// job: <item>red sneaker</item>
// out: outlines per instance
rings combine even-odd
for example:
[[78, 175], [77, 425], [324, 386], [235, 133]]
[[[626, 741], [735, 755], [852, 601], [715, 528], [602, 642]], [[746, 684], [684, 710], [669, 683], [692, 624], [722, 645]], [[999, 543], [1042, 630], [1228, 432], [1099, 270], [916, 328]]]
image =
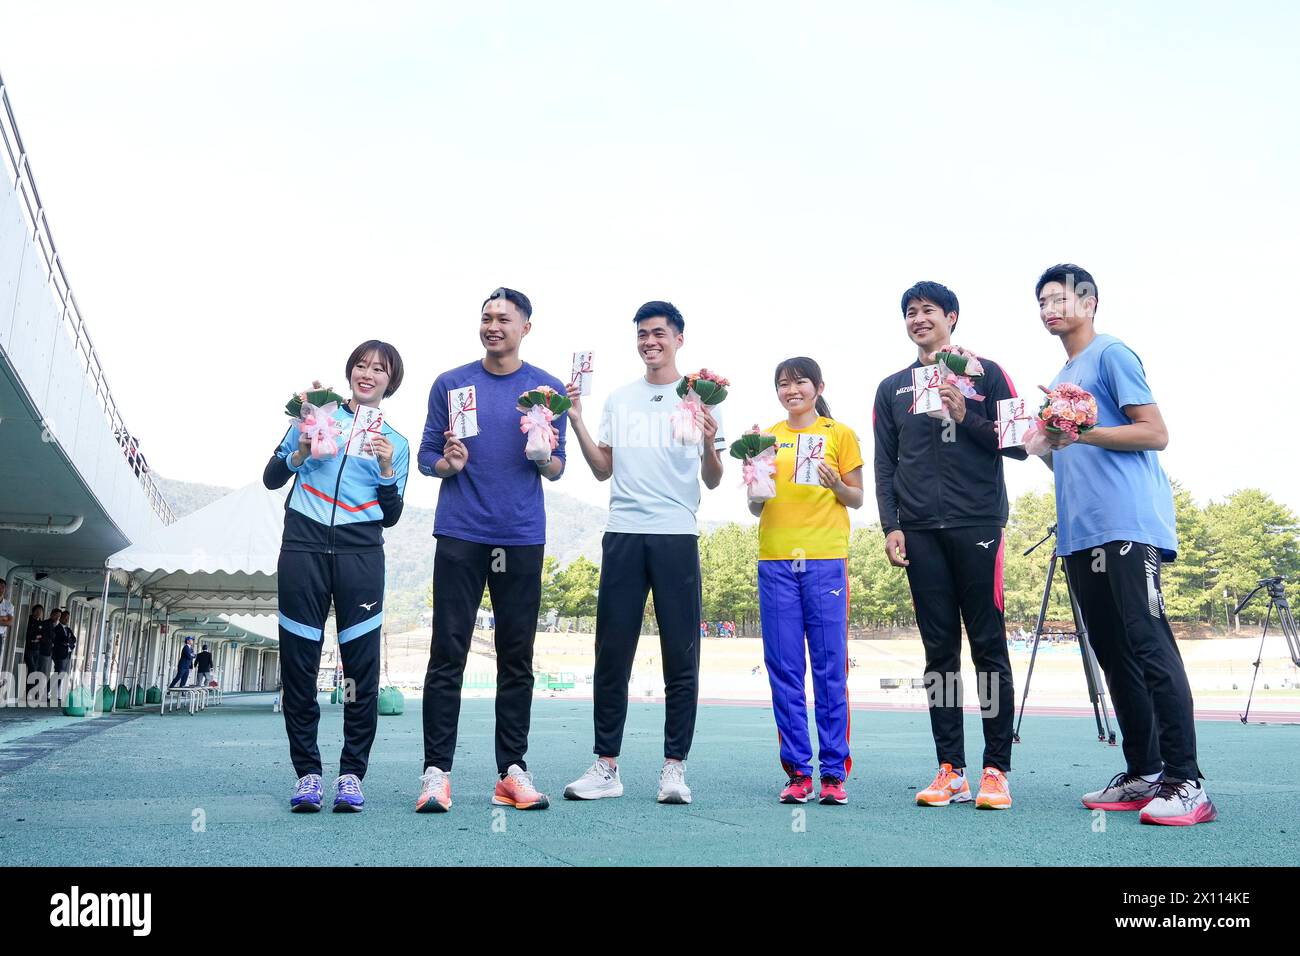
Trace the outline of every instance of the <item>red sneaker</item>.
[[810, 776], [802, 775], [792, 775], [787, 786], [782, 791], [780, 795], [780, 802], [787, 804], [805, 804], [813, 793], [813, 782]]
[[821, 788], [819, 796], [819, 803], [826, 805], [847, 805], [847, 797], [843, 782], [837, 778], [824, 775], [821, 779]]

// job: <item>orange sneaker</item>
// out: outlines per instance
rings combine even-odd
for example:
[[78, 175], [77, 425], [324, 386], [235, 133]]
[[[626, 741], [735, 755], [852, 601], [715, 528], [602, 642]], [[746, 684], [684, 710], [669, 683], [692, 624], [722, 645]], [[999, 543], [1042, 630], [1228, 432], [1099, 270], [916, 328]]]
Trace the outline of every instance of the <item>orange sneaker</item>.
[[984, 767], [980, 789], [975, 801], [977, 809], [1009, 809], [1012, 805], [1012, 800], [1006, 775], [1001, 771], [992, 767]]
[[512, 764], [508, 769], [506, 776], [497, 782], [491, 802], [495, 805], [514, 807], [521, 810], [535, 810], [546, 809], [549, 805], [549, 799], [534, 788], [531, 773], [526, 771], [516, 764]]
[[916, 794], [916, 804], [924, 806], [946, 806], [953, 802], [960, 803], [969, 802], [972, 798], [969, 785], [964, 774], [952, 768], [951, 764], [945, 762], [930, 785]]
[[435, 767], [428, 767], [422, 775], [420, 796], [417, 801], [416, 812], [424, 813], [433, 812], [448, 812], [452, 805], [449, 773]]

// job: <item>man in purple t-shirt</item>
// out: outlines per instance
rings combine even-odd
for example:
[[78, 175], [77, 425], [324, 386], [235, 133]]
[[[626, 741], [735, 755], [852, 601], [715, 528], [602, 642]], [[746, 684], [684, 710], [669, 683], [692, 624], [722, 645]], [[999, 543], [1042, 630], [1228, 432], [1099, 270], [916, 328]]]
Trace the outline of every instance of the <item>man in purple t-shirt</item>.
[[[435, 515], [436, 544], [433, 578], [433, 635], [423, 697], [424, 767], [416, 812], [445, 812], [451, 808], [450, 775], [455, 750], [464, 669], [485, 584], [490, 594], [495, 618], [494, 641], [497, 665], [495, 750], [499, 776], [492, 803], [524, 809], [545, 809], [549, 800], [535, 789], [525, 763], [533, 687], [532, 657], [541, 597], [541, 576], [545, 538], [545, 513], [541, 477], [556, 481], [564, 471], [565, 415], [552, 424], [556, 445], [546, 462], [528, 459], [516, 401], [525, 392], [544, 385], [564, 394], [564, 382], [519, 358], [520, 343], [531, 329], [531, 303], [522, 292], [498, 287], [482, 305], [479, 336], [486, 353], [483, 359], [442, 373], [432, 387], [418, 461], [419, 471], [442, 480]], [[449, 392], [474, 385], [478, 434], [457, 439], [449, 414]]]

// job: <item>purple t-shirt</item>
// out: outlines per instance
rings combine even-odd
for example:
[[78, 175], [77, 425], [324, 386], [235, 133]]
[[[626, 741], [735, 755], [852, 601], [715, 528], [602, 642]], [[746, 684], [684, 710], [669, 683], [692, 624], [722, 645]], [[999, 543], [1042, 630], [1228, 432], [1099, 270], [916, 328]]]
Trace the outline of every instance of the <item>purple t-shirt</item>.
[[[490, 374], [479, 360], [441, 374], [434, 383], [429, 396], [428, 413], [418, 456], [418, 468], [421, 473], [436, 477], [435, 466], [443, 458], [444, 433], [449, 427], [448, 394], [454, 389], [475, 385], [479, 434], [464, 440], [470, 456], [462, 472], [442, 480], [435, 515], [434, 534], [485, 544], [508, 546], [545, 544], [546, 532], [544, 499], [539, 471], [525, 455], [526, 438], [521, 430], [517, 399], [526, 391], [543, 384], [563, 393], [567, 386], [545, 371], [526, 363], [509, 375]], [[560, 441], [552, 454], [564, 461], [567, 420], [567, 414], [555, 421]]]

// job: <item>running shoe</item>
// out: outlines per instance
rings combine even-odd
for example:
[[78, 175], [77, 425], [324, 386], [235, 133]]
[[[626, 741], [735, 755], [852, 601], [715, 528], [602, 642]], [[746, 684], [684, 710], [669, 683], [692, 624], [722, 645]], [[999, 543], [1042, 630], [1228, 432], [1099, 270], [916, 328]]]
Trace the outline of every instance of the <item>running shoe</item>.
[[1200, 781], [1166, 779], [1160, 781], [1155, 797], [1141, 810], [1140, 823], [1174, 826], [1187, 826], [1215, 821], [1218, 812]]
[[321, 809], [322, 797], [322, 779], [320, 774], [307, 774], [298, 779], [295, 791], [290, 800], [291, 812], [317, 812]]
[[1007, 776], [999, 769], [992, 767], [984, 767], [980, 788], [975, 803], [977, 809], [988, 809], [1003, 810], [1011, 808], [1012, 803]]
[[1110, 811], [1140, 811], [1155, 797], [1161, 781], [1146, 781], [1140, 776], [1124, 772], [1118, 774], [1102, 789], [1084, 794], [1080, 800], [1086, 808]]
[[821, 781], [821, 787], [819, 795], [819, 803], [826, 805], [847, 805], [847, 796], [844, 786], [844, 782], [838, 778], [831, 776], [822, 776]]
[[660, 775], [657, 799], [659, 803], [682, 804], [689, 804], [692, 799], [692, 794], [684, 779], [685, 766], [683, 761], [665, 761]]
[[917, 805], [942, 807], [954, 803], [970, 802], [972, 798], [968, 782], [964, 774], [952, 768], [951, 764], [943, 763], [931, 784], [916, 794]]
[[565, 788], [564, 798], [574, 800], [593, 800], [608, 797], [618, 797], [623, 795], [623, 788], [617, 766], [610, 767], [604, 760], [598, 759], [581, 777], [571, 783]]
[[359, 812], [364, 808], [365, 800], [362, 793], [360, 779], [354, 774], [342, 774], [335, 780], [335, 795], [333, 805], [333, 811], [337, 813], [342, 812], [354, 813]]
[[805, 804], [813, 793], [813, 782], [810, 776], [799, 774], [790, 776], [787, 786], [781, 791], [780, 802], [786, 804]]
[[516, 764], [511, 764], [508, 769], [505, 776], [497, 781], [491, 802], [496, 805], [513, 807], [520, 810], [537, 810], [546, 809], [549, 805], [548, 798], [536, 790], [533, 784], [532, 774]]
[[433, 812], [444, 813], [449, 811], [452, 805], [450, 781], [450, 773], [435, 767], [428, 767], [421, 776], [421, 792], [417, 801], [416, 812], [423, 813]]

